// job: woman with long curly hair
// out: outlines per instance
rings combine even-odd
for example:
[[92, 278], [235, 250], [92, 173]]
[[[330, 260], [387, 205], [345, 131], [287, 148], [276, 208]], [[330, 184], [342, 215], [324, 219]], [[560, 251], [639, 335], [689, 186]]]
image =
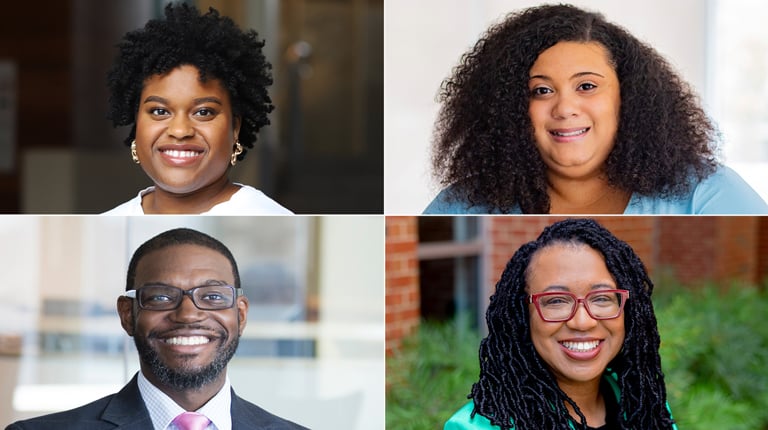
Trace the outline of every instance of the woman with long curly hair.
[[490, 28], [460, 62], [452, 76], [443, 82], [439, 97], [442, 104], [436, 125], [432, 161], [434, 174], [444, 188], [426, 209], [424, 213], [625, 213], [629, 214], [768, 213], [768, 206], [737, 174], [717, 161], [717, 132], [691, 89], [656, 51], [616, 25], [606, 21], [602, 15], [567, 5], [544, 5], [514, 13]]
[[124, 144], [130, 147], [131, 159], [143, 169], [154, 185], [139, 192], [136, 197], [106, 213], [112, 215], [137, 215], [155, 213], [201, 213], [215, 215], [240, 214], [247, 215], [292, 213], [259, 190], [228, 180], [229, 170], [254, 147], [259, 129], [269, 123], [268, 114], [273, 108], [266, 88], [272, 84], [271, 67], [262, 52], [263, 43], [254, 30], [242, 32], [230, 18], [223, 17], [213, 8], [201, 15], [197, 9], [186, 4], [169, 4], [165, 10], [165, 19], [151, 19], [143, 28], [127, 33], [118, 46], [119, 52], [108, 75], [110, 93], [109, 116], [115, 126], [132, 126]]
[[659, 353], [660, 341], [651, 299], [653, 287], [643, 264], [631, 248], [593, 220], [585, 219], [570, 219], [548, 226], [537, 239], [522, 246], [509, 261], [497, 285], [486, 314], [489, 335], [481, 341], [479, 353], [480, 375], [469, 396], [472, 400], [453, 415], [445, 426], [445, 430], [474, 429], [676, 429], [666, 401], [666, 391]]

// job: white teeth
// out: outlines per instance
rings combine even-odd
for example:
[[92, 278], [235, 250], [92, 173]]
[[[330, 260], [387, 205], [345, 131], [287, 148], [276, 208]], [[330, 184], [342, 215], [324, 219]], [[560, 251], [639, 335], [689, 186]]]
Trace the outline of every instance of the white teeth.
[[166, 339], [165, 342], [169, 344], [176, 345], [199, 345], [208, 343], [211, 341], [207, 337], [201, 336], [192, 336], [190, 337], [175, 337]]
[[570, 350], [577, 352], [587, 352], [594, 349], [599, 345], [599, 340], [584, 342], [561, 342], [561, 344]]
[[585, 128], [583, 129], [571, 132], [564, 132], [566, 133], [553, 131], [551, 133], [556, 136], [564, 137], [568, 137], [575, 136], [585, 133], [588, 129], [589, 128]]
[[174, 158], [191, 158], [197, 156], [199, 153], [195, 151], [189, 151], [169, 150], [164, 150], [163, 152], [167, 155], [168, 155]]

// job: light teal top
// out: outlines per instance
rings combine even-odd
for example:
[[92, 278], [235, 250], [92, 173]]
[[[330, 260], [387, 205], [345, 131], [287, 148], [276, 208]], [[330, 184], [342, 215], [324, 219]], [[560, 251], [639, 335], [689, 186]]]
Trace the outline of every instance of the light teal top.
[[[444, 425], [444, 430], [499, 430], [500, 428], [492, 424], [489, 419], [477, 413], [473, 418], [471, 415], [474, 408], [474, 402], [470, 401], [457, 411], [453, 415]], [[617, 375], [609, 370], [605, 374], [604, 378], [608, 383], [616, 397], [617, 401], [620, 401], [620, 389], [617, 382]], [[673, 430], [677, 430], [677, 426], [673, 424]], [[666, 409], [670, 410], [668, 404]], [[572, 423], [570, 428], [574, 428]]]
[[[768, 214], [768, 206], [756, 192], [733, 170], [725, 166], [720, 166], [714, 173], [694, 186], [687, 195], [675, 198], [663, 198], [644, 196], [633, 194], [623, 214]], [[502, 213], [497, 211], [490, 211], [486, 206], [470, 206], [468, 202], [458, 199], [450, 199], [453, 187], [448, 187], [440, 192], [424, 211], [425, 214], [475, 214]], [[514, 207], [511, 214], [521, 214], [519, 207]]]

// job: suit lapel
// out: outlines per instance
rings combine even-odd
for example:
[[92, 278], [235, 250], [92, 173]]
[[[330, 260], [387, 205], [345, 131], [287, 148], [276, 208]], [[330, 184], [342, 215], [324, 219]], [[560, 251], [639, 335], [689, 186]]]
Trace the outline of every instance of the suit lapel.
[[231, 410], [233, 430], [250, 429], [267, 429], [271, 428], [275, 421], [271, 415], [257, 406], [243, 399], [236, 395], [233, 389], [231, 391]]
[[116, 425], [116, 429], [128, 430], [151, 429], [152, 425], [151, 419], [138, 389], [137, 376], [135, 374], [131, 381], [118, 392], [109, 402], [101, 416], [102, 420]]

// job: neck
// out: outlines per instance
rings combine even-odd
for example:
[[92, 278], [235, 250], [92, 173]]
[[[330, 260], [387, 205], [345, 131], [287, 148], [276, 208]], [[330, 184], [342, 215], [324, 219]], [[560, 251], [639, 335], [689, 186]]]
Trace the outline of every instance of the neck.
[[[568, 384], [561, 382], [557, 383], [560, 387], [568, 396], [572, 400], [577, 404], [581, 412], [587, 420], [586, 424], [591, 427], [598, 427], [603, 426], [606, 422], [606, 407], [604, 398], [600, 390], [600, 379], [597, 380], [578, 384]], [[580, 420], [573, 407], [567, 402], [566, 407], [571, 417], [577, 422]]]
[[550, 214], [620, 214], [624, 212], [631, 196], [630, 193], [611, 186], [602, 174], [584, 178], [575, 179], [558, 176], [551, 172], [548, 177], [549, 186], [547, 191], [550, 198]]
[[218, 204], [229, 200], [231, 197], [240, 187], [230, 182], [228, 178], [225, 176], [220, 180], [189, 193], [176, 193], [165, 190], [156, 184], [154, 191], [143, 196], [141, 204], [145, 214], [193, 214], [205, 212], [209, 210], [214, 206]]
[[214, 381], [201, 387], [193, 389], [180, 390], [162, 383], [151, 372], [142, 370], [142, 372], [150, 383], [151, 383], [186, 411], [190, 412], [198, 410], [216, 395], [222, 388], [226, 380], [226, 370], [221, 372]]

